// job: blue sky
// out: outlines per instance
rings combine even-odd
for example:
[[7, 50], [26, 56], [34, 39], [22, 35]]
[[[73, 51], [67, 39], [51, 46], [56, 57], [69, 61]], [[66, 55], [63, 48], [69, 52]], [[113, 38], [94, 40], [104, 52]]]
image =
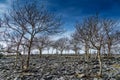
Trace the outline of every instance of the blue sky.
[[65, 26], [67, 29], [68, 30], [72, 30], [74, 29], [74, 25], [76, 21], [81, 21], [82, 19], [83, 18], [90, 15], [95, 15], [93, 14], [99, 13], [100, 16], [104, 17], [108, 17], [116, 19], [119, 19], [120, 17], [120, 0], [46, 0], [46, 2], [48, 5], [51, 11], [52, 11], [63, 16], [63, 19], [65, 22], [66, 23]]
[[[74, 29], [74, 25], [76, 21], [78, 21], [82, 20], [82, 18], [90, 15], [94, 15], [95, 13], [99, 13], [100, 15], [100, 16], [104, 17], [108, 17], [118, 19], [120, 18], [120, 0], [40, 0], [45, 3], [51, 12], [53, 12], [59, 15], [62, 15], [63, 17], [63, 21], [65, 22], [64, 26], [66, 30], [67, 29], [69, 31], [75, 30]], [[6, 8], [8, 8], [9, 3], [10, 5], [11, 0], [0, 0], [0, 14], [4, 12], [6, 12]], [[30, 0], [28, 1], [32, 1], [34, 0]]]

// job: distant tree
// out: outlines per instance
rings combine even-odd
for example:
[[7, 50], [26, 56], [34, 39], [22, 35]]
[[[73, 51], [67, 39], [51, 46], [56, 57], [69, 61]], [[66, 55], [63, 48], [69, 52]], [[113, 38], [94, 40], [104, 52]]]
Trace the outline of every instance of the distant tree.
[[62, 55], [64, 50], [65, 50], [67, 44], [68, 38], [64, 37], [59, 39], [58, 39], [55, 44], [57, 45], [57, 49], [60, 50], [60, 54]]
[[81, 43], [77, 38], [78, 37], [76, 34], [72, 34], [71, 36], [70, 45], [71, 43], [71, 48], [75, 53], [77, 56], [79, 53], [79, 51], [81, 48], [80, 42]]
[[66, 49], [65, 47], [66, 53], [67, 54], [69, 54], [70, 53], [71, 47], [70, 41], [69, 39], [67, 44], [66, 45]]
[[[74, 34], [75, 39], [74, 37], [74, 39], [79, 41], [83, 43], [85, 47], [85, 52], [86, 56], [85, 59], [88, 60], [88, 55], [90, 47], [92, 49], [98, 50], [97, 51], [97, 55], [100, 67], [99, 74], [100, 77], [102, 74], [102, 65], [101, 56], [101, 52], [103, 49], [104, 48], [105, 48], [104, 53], [107, 49], [106, 48], [107, 45], [108, 49], [108, 54], [109, 56], [111, 52], [111, 48], [113, 44], [118, 43], [119, 40], [118, 39], [116, 36], [117, 34], [116, 35], [116, 30], [118, 30], [116, 27], [117, 23], [117, 22], [111, 19], [103, 19], [101, 18], [97, 15], [93, 16], [90, 16], [82, 20], [84, 21], [77, 23], [76, 22], [75, 29], [76, 27]], [[119, 30], [118, 32], [119, 35]]]
[[117, 26], [117, 23], [118, 25], [117, 21], [110, 19], [104, 19], [102, 23], [103, 25], [104, 33], [105, 31], [106, 41], [105, 39], [107, 46], [107, 48], [108, 52], [107, 50], [108, 54], [108, 58], [112, 57], [111, 56], [111, 48], [114, 42], [113, 42], [115, 38], [115, 35], [114, 35], [117, 29], [116, 30]]
[[114, 39], [113, 37], [112, 44], [112, 49], [111, 47], [112, 51], [116, 51], [113, 53], [117, 54], [115, 53], [120, 53], [120, 30], [116, 31], [113, 35]]
[[[49, 54], [50, 54], [50, 49], [52, 49], [53, 39], [52, 41], [51, 36], [48, 41], [46, 49], [47, 49], [48, 53]], [[51, 53], [52, 54], [53, 54], [53, 50]]]
[[42, 51], [43, 49], [48, 47], [49, 46], [51, 42], [49, 37], [47, 36], [41, 36], [37, 38], [35, 38], [33, 43], [35, 47], [35, 48], [39, 50], [39, 51], [40, 56], [39, 54], [40, 58], [42, 55]]
[[75, 36], [77, 37], [75, 39], [81, 43], [83, 44], [85, 51], [85, 59], [87, 62], [89, 55], [89, 51], [90, 43], [89, 38], [90, 40], [89, 33], [89, 26], [87, 25], [89, 25], [86, 19], [84, 19], [83, 22], [79, 23], [81, 22], [77, 23], [76, 23], [75, 27], [76, 29], [74, 35]]
[[56, 50], [55, 54], [58, 54], [58, 45], [59, 47], [57, 40], [53, 40], [51, 44], [52, 50], [53, 48], [52, 53], [54, 52], [54, 48]]

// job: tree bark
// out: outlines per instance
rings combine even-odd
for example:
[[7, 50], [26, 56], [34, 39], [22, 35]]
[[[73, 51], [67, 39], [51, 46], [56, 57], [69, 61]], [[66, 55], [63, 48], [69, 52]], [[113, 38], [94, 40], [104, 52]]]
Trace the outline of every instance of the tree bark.
[[85, 46], [85, 61], [88, 61], [89, 53], [88, 54], [89, 50], [87, 43]]
[[52, 54], [54, 54], [54, 49], [52, 49]]
[[29, 69], [29, 65], [30, 57], [31, 50], [33, 39], [33, 37], [31, 37], [30, 43], [28, 48], [28, 52], [26, 64], [26, 69]]
[[[15, 69], [18, 63], [18, 51], [16, 54], [15, 66]], [[18, 48], [17, 47], [17, 49], [18, 49]]]
[[23, 72], [24, 68], [25, 55], [26, 50], [24, 49], [26, 49], [24, 45], [23, 47], [23, 54], [21, 56], [21, 69]]
[[63, 51], [62, 49], [60, 54], [61, 54], [62, 57]]
[[109, 40], [108, 47], [108, 58], [112, 57], [111, 56], [111, 42]]
[[88, 62], [89, 53], [87, 52], [89, 52], [88, 49], [89, 51], [88, 45], [89, 44], [85, 43], [85, 60], [87, 62], [83, 65], [85, 65], [85, 75], [88, 75], [88, 71], [89, 67]]
[[98, 49], [98, 58], [100, 70], [99, 68], [99, 74], [97, 75], [102, 76], [102, 66], [101, 55], [100, 56], [101, 52], [100, 54], [100, 49]]
[[22, 54], [19, 53], [19, 47], [22, 39], [24, 35], [24, 32], [21, 36], [17, 46], [17, 50], [16, 57], [15, 68], [17, 66], [18, 62], [18, 56]]
[[29, 67], [30, 55], [31, 51], [31, 47], [29, 47], [28, 52], [26, 64], [26, 69], [30, 68]]
[[51, 49], [46, 49], [48, 50], [48, 54], [49, 54], [49, 50]]
[[41, 59], [42, 55], [42, 49], [39, 49], [39, 56]]
[[75, 50], [75, 54], [78, 55], [76, 48]]

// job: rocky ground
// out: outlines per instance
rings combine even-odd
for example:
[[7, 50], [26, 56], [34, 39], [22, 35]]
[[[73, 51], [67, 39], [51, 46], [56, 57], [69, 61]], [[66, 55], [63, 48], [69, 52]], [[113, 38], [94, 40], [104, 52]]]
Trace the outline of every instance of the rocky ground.
[[97, 75], [99, 71], [99, 64], [97, 60], [93, 58], [88, 61], [89, 62], [84, 61], [84, 60], [80, 55], [79, 57], [73, 56], [69, 57], [63, 56], [62, 57], [53, 55], [52, 56], [48, 56], [40, 58], [37, 56], [31, 56], [30, 67], [29, 71], [21, 71], [20, 66], [20, 60], [19, 63], [17, 66], [17, 68], [14, 68], [14, 63], [15, 59], [14, 57], [16, 56], [6, 56], [0, 59], [0, 80], [120, 80], [120, 57], [118, 56], [114, 57], [110, 59], [102, 58], [102, 77], [98, 77]]

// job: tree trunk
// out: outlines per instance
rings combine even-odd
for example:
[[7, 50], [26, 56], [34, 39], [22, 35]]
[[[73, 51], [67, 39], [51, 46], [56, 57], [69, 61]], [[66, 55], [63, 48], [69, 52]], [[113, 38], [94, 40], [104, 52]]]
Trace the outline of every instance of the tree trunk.
[[101, 78], [102, 74], [102, 64], [100, 52], [100, 49], [98, 49], [98, 58], [100, 69], [99, 70], [99, 74], [98, 74]]
[[24, 69], [24, 56], [22, 56], [21, 61], [21, 68], [23, 72]]
[[22, 54], [19, 53], [19, 49], [20, 43], [22, 39], [23, 35], [22, 35], [19, 42], [18, 41], [17, 49], [16, 53], [17, 51], [16, 56], [15, 67], [17, 66], [18, 60], [18, 56]]
[[109, 41], [108, 46], [108, 58], [112, 57], [111, 56], [111, 43]]
[[84, 64], [85, 66], [85, 75], [89, 76], [88, 75], [88, 68], [89, 70], [88, 59], [89, 56], [88, 51], [89, 53], [88, 49], [89, 51], [88, 44], [86, 42], [85, 47], [85, 59], [86, 63]]
[[15, 66], [15, 69], [18, 63], [18, 51], [16, 54]]
[[77, 52], [76, 48], [75, 50], [75, 54], [78, 55]]
[[63, 53], [63, 50], [61, 50], [61, 57]]
[[29, 47], [28, 52], [26, 64], [26, 69], [30, 68], [29, 67], [30, 55], [31, 51], [31, 47]]
[[52, 49], [52, 54], [54, 54], [54, 49]]
[[28, 52], [26, 64], [26, 69], [29, 69], [29, 65], [30, 57], [31, 50], [33, 38], [31, 37], [30, 43], [28, 48]]
[[58, 50], [56, 48], [56, 54], [58, 54]]
[[70, 50], [68, 50], [68, 54], [70, 54]]
[[39, 49], [39, 56], [41, 59], [42, 55], [42, 49]]
[[48, 54], [49, 54], [49, 50], [51, 49], [46, 49], [48, 50]]
[[19, 47], [17, 47], [17, 51], [16, 55], [15, 66], [16, 67], [18, 63], [18, 59], [21, 54], [19, 52]]
[[15, 69], [18, 63], [18, 59], [21, 54], [19, 52], [19, 47], [20, 43], [17, 47], [16, 55], [15, 62]]
[[25, 55], [26, 50], [24, 49], [26, 49], [24, 45], [23, 47], [23, 54], [21, 56], [21, 68], [23, 72], [24, 68]]
[[18, 56], [22, 54], [19, 53], [19, 47], [22, 39], [24, 35], [24, 32], [21, 36], [17, 46], [17, 51], [16, 56], [15, 67], [17, 66], [18, 60]]
[[103, 47], [103, 53], [105, 56], [106, 51], [105, 44]]
[[88, 61], [89, 53], [88, 54], [89, 50], [87, 43], [85, 46], [85, 61]]

